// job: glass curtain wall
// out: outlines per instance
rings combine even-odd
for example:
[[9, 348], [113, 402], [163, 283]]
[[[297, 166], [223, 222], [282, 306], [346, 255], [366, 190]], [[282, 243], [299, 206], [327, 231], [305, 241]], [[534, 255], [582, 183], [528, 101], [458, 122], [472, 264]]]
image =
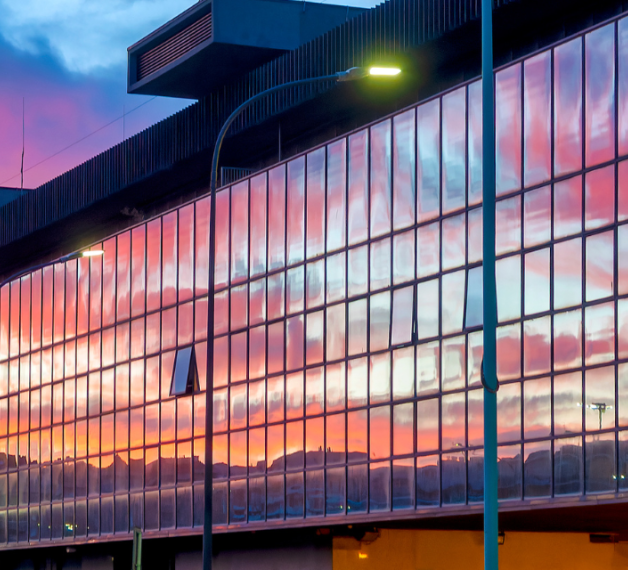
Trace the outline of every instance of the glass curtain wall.
[[[323, 518], [376, 520], [385, 513], [428, 515], [440, 508], [464, 509], [483, 500], [482, 391], [479, 378], [482, 349], [481, 85], [474, 81], [224, 189], [217, 195], [216, 319], [213, 424], [214, 523], [218, 530]], [[24, 277], [0, 289], [0, 545], [125, 535], [136, 525], [148, 533], [199, 532], [203, 521], [209, 198], [203, 198], [95, 245], [105, 256], [57, 264]], [[628, 99], [628, 20], [618, 20], [496, 72], [498, 355], [499, 498], [510, 501], [626, 491], [628, 452], [628, 185]], [[194, 345], [201, 390], [193, 395], [169, 396], [177, 351]]]

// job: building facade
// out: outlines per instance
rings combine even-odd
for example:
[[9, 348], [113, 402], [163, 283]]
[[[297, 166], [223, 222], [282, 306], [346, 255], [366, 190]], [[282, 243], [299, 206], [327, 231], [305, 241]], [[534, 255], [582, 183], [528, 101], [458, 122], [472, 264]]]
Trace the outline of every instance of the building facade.
[[[483, 499], [482, 336], [481, 85], [474, 79], [220, 189], [217, 198], [213, 422], [213, 509], [215, 534], [292, 527], [404, 522], [481, 512]], [[201, 196], [93, 245], [104, 257], [63, 262], [26, 275], [0, 289], [0, 549], [129, 539], [135, 526], [148, 537], [201, 534], [204, 505], [209, 198]], [[513, 512], [605, 502], [620, 504], [628, 497], [628, 136], [628, 19], [620, 16], [496, 70], [498, 363], [499, 509]], [[175, 365], [198, 369], [199, 388], [190, 393], [173, 383]]]

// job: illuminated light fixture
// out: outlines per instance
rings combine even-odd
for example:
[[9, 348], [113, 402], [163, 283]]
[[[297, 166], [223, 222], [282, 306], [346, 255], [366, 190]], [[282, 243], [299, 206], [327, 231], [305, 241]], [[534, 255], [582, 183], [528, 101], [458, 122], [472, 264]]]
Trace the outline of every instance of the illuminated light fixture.
[[61, 263], [81, 258], [97, 257], [105, 255], [103, 250], [89, 250], [87, 251], [75, 252], [71, 254], [59, 258], [59, 260], [54, 262], [54, 263], [58, 262]]
[[499, 532], [498, 535], [498, 545], [503, 545], [505, 542], [505, 533], [503, 532]]
[[358, 558], [361, 559], [366, 559], [368, 558], [368, 554], [364, 552], [359, 552], [358, 554]]
[[401, 68], [391, 67], [383, 67], [375, 66], [370, 68], [369, 69], [369, 75], [374, 76], [385, 76], [387, 77], [399, 75], [401, 72]]

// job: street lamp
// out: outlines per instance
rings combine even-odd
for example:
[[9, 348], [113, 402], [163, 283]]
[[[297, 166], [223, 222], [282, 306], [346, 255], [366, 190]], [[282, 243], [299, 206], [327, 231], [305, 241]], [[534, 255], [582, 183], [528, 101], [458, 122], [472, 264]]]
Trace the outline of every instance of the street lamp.
[[355, 67], [329, 75], [297, 80], [272, 87], [253, 96], [237, 107], [225, 121], [216, 139], [211, 167], [210, 190], [209, 262], [208, 299], [208, 317], [206, 379], [206, 425], [205, 446], [206, 450], [205, 465], [205, 505], [203, 535], [203, 570], [211, 570], [212, 560], [212, 489], [213, 479], [212, 475], [213, 391], [214, 355], [214, 282], [216, 239], [215, 231], [216, 195], [219, 156], [225, 136], [230, 126], [241, 113], [258, 101], [276, 92], [308, 84], [334, 83], [358, 80], [368, 76], [379, 77], [395, 77], [402, 71], [398, 68], [376, 66], [369, 68]]
[[25, 275], [25, 274], [33, 272], [46, 267], [60, 263], [64, 263], [72, 260], [87, 257], [95, 257], [104, 255], [104, 250], [87, 250], [89, 251], [75, 252], [61, 257], [57, 259], [26, 268], [12, 275], [1, 282], [0, 283], [0, 288], [12, 281]]
[[484, 570], [498, 570], [498, 480], [497, 457], [497, 404], [496, 393], [498, 389], [496, 351], [497, 301], [495, 266], [495, 204], [496, 200], [495, 181], [495, 145], [492, 6], [492, 0], [482, 0], [481, 9], [482, 59], [482, 132], [483, 220], [483, 355], [482, 370], [484, 427]]

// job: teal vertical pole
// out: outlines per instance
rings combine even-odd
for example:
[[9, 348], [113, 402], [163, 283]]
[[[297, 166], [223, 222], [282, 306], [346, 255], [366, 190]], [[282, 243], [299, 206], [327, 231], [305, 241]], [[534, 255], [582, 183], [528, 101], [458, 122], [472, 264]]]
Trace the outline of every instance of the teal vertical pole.
[[498, 570], [498, 503], [497, 488], [498, 484], [497, 461], [497, 413], [496, 392], [498, 387], [496, 369], [496, 342], [497, 308], [495, 266], [495, 128], [492, 24], [492, 0], [482, 0], [482, 89], [483, 207], [483, 342], [484, 346], [483, 367], [484, 402], [484, 570]]

